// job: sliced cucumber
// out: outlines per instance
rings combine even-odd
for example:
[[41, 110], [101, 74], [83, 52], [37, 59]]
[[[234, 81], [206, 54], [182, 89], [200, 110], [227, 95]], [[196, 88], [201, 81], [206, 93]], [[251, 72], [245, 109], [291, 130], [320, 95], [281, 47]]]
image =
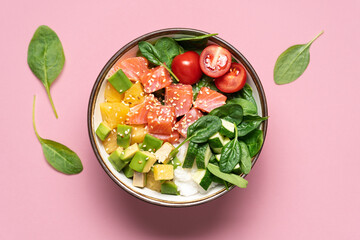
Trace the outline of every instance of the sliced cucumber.
[[221, 153], [221, 150], [224, 145], [225, 145], [224, 142], [225, 138], [218, 132], [209, 138], [208, 142], [211, 148], [214, 153]]
[[198, 171], [194, 173], [192, 177], [194, 181], [200, 185], [204, 190], [207, 190], [211, 184], [212, 183], [212, 179], [211, 174], [208, 170], [203, 169], [199, 169], [200, 170], [196, 170]]
[[237, 164], [232, 171], [232, 173], [234, 173], [238, 175], [240, 175], [242, 172], [240, 166], [240, 164]]
[[234, 123], [228, 121], [223, 119], [221, 119], [222, 125], [219, 131], [221, 134], [225, 136], [230, 138], [234, 138], [235, 134], [235, 130]]
[[198, 144], [191, 142], [190, 142], [188, 146], [188, 147], [184, 162], [182, 167], [185, 168], [192, 168], [194, 163], [195, 157], [196, 159]]
[[198, 169], [205, 169], [207, 166], [212, 155], [212, 153], [210, 147], [208, 143], [202, 143], [204, 144], [199, 144], [199, 145], [196, 156], [196, 164]]

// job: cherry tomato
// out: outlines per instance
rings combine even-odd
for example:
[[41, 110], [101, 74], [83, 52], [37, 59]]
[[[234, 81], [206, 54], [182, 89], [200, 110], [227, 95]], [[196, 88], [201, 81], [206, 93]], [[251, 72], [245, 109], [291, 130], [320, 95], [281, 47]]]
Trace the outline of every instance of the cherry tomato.
[[215, 84], [218, 89], [223, 92], [228, 93], [233, 93], [238, 91], [243, 88], [246, 82], [246, 71], [242, 65], [238, 63], [232, 63], [229, 72], [224, 75], [220, 77], [215, 79]]
[[173, 60], [172, 65], [171, 67], [173, 72], [178, 78], [180, 82], [180, 83], [187, 84], [191, 85], [199, 81], [202, 75], [202, 72], [200, 68], [199, 59], [199, 54], [193, 51], [189, 51], [175, 57]]
[[231, 53], [226, 49], [222, 47], [215, 45], [210, 45], [203, 50], [200, 56], [200, 66], [203, 73], [210, 77], [217, 78], [225, 74], [230, 69], [231, 61]]

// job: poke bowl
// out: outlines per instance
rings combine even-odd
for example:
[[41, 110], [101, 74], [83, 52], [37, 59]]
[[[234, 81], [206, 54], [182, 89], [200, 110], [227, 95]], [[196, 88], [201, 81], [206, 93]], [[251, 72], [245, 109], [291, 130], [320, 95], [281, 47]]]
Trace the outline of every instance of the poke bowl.
[[[123, 189], [132, 195], [149, 203], [170, 207], [188, 207], [208, 202], [225, 194], [237, 186], [245, 188], [248, 182], [244, 179], [256, 162], [259, 156], [266, 137], [268, 112], [265, 94], [259, 78], [252, 66], [236, 48], [216, 35], [199, 30], [184, 28], [171, 28], [150, 32], [131, 41], [114, 54], [102, 69], [93, 86], [88, 104], [88, 133], [93, 150], [100, 164], [112, 180]], [[188, 70], [186, 66], [192, 60], [198, 63], [195, 68]], [[242, 82], [237, 85], [232, 83], [234, 79]]]

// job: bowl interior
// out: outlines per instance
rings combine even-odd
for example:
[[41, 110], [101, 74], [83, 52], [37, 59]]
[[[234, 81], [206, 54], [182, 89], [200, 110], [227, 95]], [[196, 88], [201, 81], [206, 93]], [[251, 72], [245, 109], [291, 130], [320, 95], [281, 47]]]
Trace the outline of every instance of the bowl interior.
[[[210, 200], [220, 196], [227, 192], [223, 186], [216, 186], [203, 195], [199, 193], [195, 195], [186, 197], [182, 196], [165, 195], [151, 190], [147, 188], [142, 189], [132, 186], [132, 179], [126, 178], [124, 174], [116, 171], [112, 166], [108, 159], [108, 155], [105, 150], [101, 141], [96, 137], [95, 132], [96, 128], [102, 121], [99, 104], [105, 101], [104, 94], [107, 76], [107, 73], [116, 62], [127, 58], [136, 56], [138, 50], [137, 43], [142, 40], [153, 41], [160, 37], [181, 37], [191, 35], [199, 35], [207, 33], [195, 30], [180, 30], [167, 30], [159, 31], [145, 35], [131, 42], [117, 52], [108, 62], [100, 74], [94, 86], [89, 103], [88, 121], [90, 138], [95, 153], [99, 161], [104, 169], [115, 182], [128, 192], [137, 197], [148, 202], [160, 205], [178, 207], [196, 205]], [[266, 116], [267, 112], [265, 96], [260, 82], [255, 72], [245, 58], [235, 49], [229, 44], [217, 37], [212, 37], [209, 42], [218, 44], [229, 49], [235, 59], [244, 65], [247, 71], [247, 82], [252, 87], [254, 97], [257, 103], [260, 116]], [[266, 134], [266, 121], [261, 127]], [[252, 159], [254, 164], [260, 152]]]

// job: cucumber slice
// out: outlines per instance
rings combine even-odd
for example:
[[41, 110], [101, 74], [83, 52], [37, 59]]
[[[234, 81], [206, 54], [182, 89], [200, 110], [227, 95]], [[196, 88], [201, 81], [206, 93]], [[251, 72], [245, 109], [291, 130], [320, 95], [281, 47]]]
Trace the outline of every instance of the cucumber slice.
[[200, 185], [204, 190], [207, 190], [211, 184], [212, 183], [212, 179], [211, 174], [208, 170], [203, 169], [199, 169], [198, 171], [194, 173], [192, 177], [194, 181]]
[[240, 164], [237, 164], [232, 171], [232, 173], [234, 173], [238, 175], [240, 175], [242, 172], [240, 166]]
[[225, 145], [224, 142], [225, 138], [218, 132], [209, 138], [208, 142], [210, 146], [214, 153], [221, 153], [221, 150], [224, 145]]
[[205, 144], [199, 144], [199, 145], [196, 156], [196, 164], [198, 169], [205, 169], [207, 166], [212, 155], [212, 153], [210, 147], [208, 143], [203, 143]]
[[225, 136], [230, 138], [234, 138], [235, 134], [235, 128], [233, 123], [223, 119], [221, 119], [222, 125], [219, 131], [220, 133], [221, 134]]
[[194, 163], [195, 157], [196, 159], [198, 144], [191, 142], [190, 142], [188, 147], [184, 162], [182, 167], [185, 168], [192, 168]]

